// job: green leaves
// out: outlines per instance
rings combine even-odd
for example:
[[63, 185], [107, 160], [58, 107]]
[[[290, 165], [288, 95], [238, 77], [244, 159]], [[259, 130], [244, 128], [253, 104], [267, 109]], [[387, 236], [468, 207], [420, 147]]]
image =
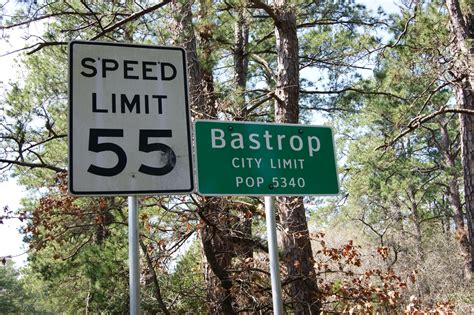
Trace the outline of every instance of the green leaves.
[[2, 263], [0, 266], [0, 286], [1, 290], [0, 297], [0, 313], [14, 313], [21, 312], [22, 298], [24, 295], [23, 289], [20, 283], [19, 278], [19, 272], [14, 269], [14, 262], [10, 260], [6, 261], [4, 257]]

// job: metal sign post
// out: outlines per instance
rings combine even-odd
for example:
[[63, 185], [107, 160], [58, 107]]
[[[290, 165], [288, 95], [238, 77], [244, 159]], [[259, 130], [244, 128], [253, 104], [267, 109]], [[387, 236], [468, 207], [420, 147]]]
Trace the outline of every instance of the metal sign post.
[[138, 315], [140, 311], [140, 284], [139, 261], [139, 240], [138, 217], [138, 200], [137, 196], [128, 196], [128, 205], [129, 215], [128, 219], [129, 245], [129, 286], [130, 308], [130, 315]]
[[279, 315], [283, 314], [282, 296], [281, 289], [281, 285], [279, 265], [278, 254], [278, 248], [276, 230], [276, 223], [274, 211], [274, 198], [271, 196], [265, 196], [265, 210], [267, 231], [270, 266], [271, 282], [272, 292], [273, 310], [275, 315]]
[[283, 309], [274, 206], [273, 196], [335, 195], [339, 192], [339, 188], [332, 128], [327, 127], [293, 124], [279, 124], [229, 121], [215, 121], [197, 120], [195, 124], [195, 140], [198, 190], [202, 195], [215, 196], [264, 196], [270, 265], [273, 307], [274, 314], [283, 314]]
[[138, 195], [175, 194], [186, 194], [194, 191], [194, 184], [186, 60], [186, 53], [182, 48], [90, 41], [71, 41], [69, 48], [69, 193], [79, 196], [96, 196], [117, 195], [128, 196], [130, 308], [130, 314], [139, 314], [139, 266]]

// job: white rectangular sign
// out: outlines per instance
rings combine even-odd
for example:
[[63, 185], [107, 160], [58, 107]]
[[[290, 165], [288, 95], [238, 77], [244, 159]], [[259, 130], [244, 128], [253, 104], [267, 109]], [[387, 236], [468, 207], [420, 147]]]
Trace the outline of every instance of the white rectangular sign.
[[75, 195], [128, 195], [168, 193], [188, 193], [193, 191], [194, 185], [193, 181], [190, 122], [187, 89], [185, 52], [182, 48], [137, 45], [117, 43], [74, 41], [69, 46], [69, 191]]

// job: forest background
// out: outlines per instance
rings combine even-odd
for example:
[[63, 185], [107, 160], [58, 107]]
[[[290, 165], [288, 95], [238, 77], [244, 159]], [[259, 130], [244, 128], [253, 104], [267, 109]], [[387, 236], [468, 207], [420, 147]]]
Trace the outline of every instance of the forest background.
[[[75, 198], [67, 194], [67, 43], [74, 39], [110, 41], [186, 47], [192, 118], [308, 124], [321, 116], [336, 132], [341, 194], [336, 198], [278, 198], [277, 220], [279, 229], [281, 272], [286, 312], [302, 314], [366, 312], [401, 313], [448, 311], [464, 314], [472, 311], [474, 183], [473, 94], [473, 4], [468, 0], [400, 1], [398, 11], [388, 14], [352, 1], [233, 0], [229, 1], [35, 1], [24, 3], [12, 17], [2, 14], [2, 36], [7, 41], [12, 31], [43, 22], [43, 32], [31, 35], [22, 50], [22, 77], [4, 84], [0, 122], [0, 158], [3, 180], [13, 176], [26, 192], [19, 209], [3, 208], [0, 224], [20, 220], [28, 254], [27, 265], [15, 270], [9, 256], [2, 257], [0, 312], [52, 313], [101, 312], [124, 313], [128, 312], [127, 201], [121, 197]], [[269, 313], [272, 307], [262, 199], [247, 197], [204, 197], [196, 194], [188, 196], [151, 196], [141, 199], [140, 224], [142, 310], [152, 313]]]

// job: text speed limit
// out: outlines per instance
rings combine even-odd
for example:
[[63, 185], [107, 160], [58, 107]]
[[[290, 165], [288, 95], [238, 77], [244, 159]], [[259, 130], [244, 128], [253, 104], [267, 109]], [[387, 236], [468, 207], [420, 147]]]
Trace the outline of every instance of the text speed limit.
[[188, 193], [194, 190], [191, 141], [191, 132], [187, 91], [185, 50], [174, 47], [162, 47], [115, 43], [72, 41], [69, 46], [70, 71], [69, 100], [69, 191], [75, 195], [138, 195], [180, 193]]

